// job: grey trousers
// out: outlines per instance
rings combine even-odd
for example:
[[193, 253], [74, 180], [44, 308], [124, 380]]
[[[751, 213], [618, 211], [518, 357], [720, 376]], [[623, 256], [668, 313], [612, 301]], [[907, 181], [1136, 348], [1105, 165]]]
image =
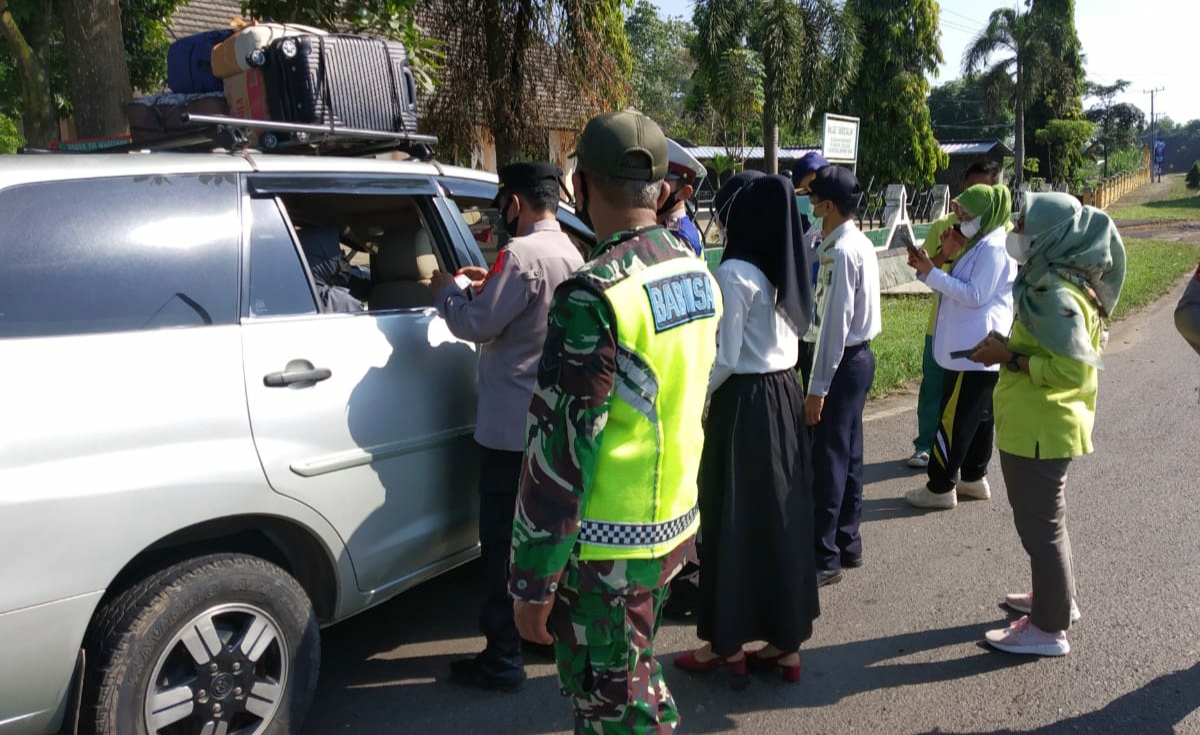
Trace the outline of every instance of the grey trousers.
[[1071, 550], [1066, 524], [1065, 486], [1070, 459], [1033, 459], [1016, 456], [1000, 451], [1000, 462], [1017, 531], [1031, 562], [1033, 602], [1031, 620], [1038, 628], [1048, 632], [1066, 631], [1070, 625], [1070, 604], [1075, 595]]
[[1178, 331], [1200, 355], [1200, 269], [1197, 269], [1197, 275], [1189, 283], [1175, 311], [1175, 321]]

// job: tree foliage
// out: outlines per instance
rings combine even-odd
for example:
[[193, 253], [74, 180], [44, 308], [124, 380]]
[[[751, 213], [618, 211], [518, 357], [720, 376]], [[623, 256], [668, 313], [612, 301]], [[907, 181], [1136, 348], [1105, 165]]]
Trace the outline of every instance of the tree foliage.
[[[1026, 112], [1026, 128], [1030, 131], [1043, 130], [1051, 119], [1083, 119], [1083, 97], [1086, 87], [1082, 49], [1075, 27], [1075, 0], [1026, 0], [1030, 18], [1037, 31], [1045, 40], [1050, 52], [1050, 66], [1045, 70], [1046, 78], [1039, 91], [1031, 97]], [[1046, 151], [1033, 135], [1027, 142], [1027, 149], [1030, 155], [1046, 159]]]
[[1026, 151], [1026, 114], [1033, 101], [1043, 97], [1073, 73], [1063, 62], [1053, 44], [1062, 37], [1061, 29], [1043, 28], [1029, 11], [1022, 12], [1019, 8], [1001, 8], [992, 12], [987, 25], [965, 50], [962, 67], [965, 74], [983, 73], [985, 92], [993, 109], [1002, 106], [1011, 106], [1014, 110], [1014, 150], [1016, 162], [1013, 182], [1018, 185], [1024, 180]]
[[[13, 23], [0, 23], [0, 113], [22, 120], [27, 136], [33, 145], [44, 146], [58, 137], [57, 118], [72, 115], [71, 65], [88, 66], [97, 63], [93, 54], [68, 56], [65, 49], [62, 19], [50, 0], [4, 0], [0, 3]], [[134, 89], [153, 91], [163, 87], [166, 71], [167, 29], [170, 17], [184, 0], [120, 0], [122, 35], [129, 82]], [[29, 48], [30, 54], [25, 56], [22, 46]]]
[[0, 114], [0, 154], [10, 154], [14, 153], [24, 145], [24, 141], [17, 128], [13, 120], [4, 114]]
[[1085, 112], [1086, 119], [1097, 125], [1099, 132], [1099, 144], [1103, 147], [1104, 163], [1104, 177], [1109, 175], [1111, 160], [1115, 152], [1142, 148], [1140, 133], [1145, 125], [1145, 116], [1140, 109], [1130, 103], [1115, 103], [1115, 96], [1129, 88], [1130, 82], [1119, 79], [1116, 83], [1108, 85], [1089, 83], [1087, 95], [1098, 101]]
[[690, 126], [685, 103], [691, 88], [696, 65], [689, 49], [695, 34], [691, 23], [683, 19], [660, 17], [655, 6], [647, 0], [639, 0], [625, 22], [625, 30], [632, 56], [631, 94], [634, 106], [657, 122], [668, 135], [675, 137], [685, 136]]
[[1088, 121], [1072, 120], [1052, 120], [1042, 129], [1036, 132], [1036, 139], [1047, 148], [1048, 171], [1045, 178], [1055, 183], [1077, 184], [1082, 181], [1085, 161], [1085, 151], [1096, 132], [1096, 125]]
[[474, 125], [489, 126], [494, 136], [500, 165], [528, 156], [545, 158], [548, 150], [548, 131], [556, 108], [568, 108], [571, 128], [580, 129], [589, 117], [602, 110], [621, 109], [628, 101], [632, 59], [624, 28], [624, 0], [443, 0], [423, 6], [430, 13], [429, 34], [443, 41], [443, 49], [450, 62], [441, 72], [437, 91], [427, 103], [429, 125], [439, 134], [440, 148], [449, 158], [461, 160], [470, 156]]
[[856, 20], [848, 7], [839, 8], [832, 0], [697, 0], [694, 17], [697, 33], [694, 51], [699, 66], [700, 82], [709, 98], [723, 93], [719, 88], [728, 51], [752, 51], [761, 60], [763, 96], [761, 123], [768, 171], [776, 168], [780, 125], [788, 121], [794, 130], [803, 130], [810, 122], [815, 112], [828, 109], [847, 92], [854, 80], [861, 54]]
[[950, 81], [932, 88], [928, 100], [934, 137], [941, 141], [975, 139], [995, 139], [1004, 140], [1010, 136], [1013, 122], [1012, 110], [1007, 107], [995, 107], [988, 104], [983, 78], [978, 75]]
[[859, 150], [860, 169], [883, 182], [931, 183], [937, 170], [948, 165], [948, 157], [941, 150], [932, 130], [930, 110], [927, 101], [930, 87], [925, 74], [935, 73], [943, 58], [940, 49], [939, 10], [936, 0], [847, 0], [847, 6], [859, 21], [865, 37], [870, 39], [870, 52], [863, 56], [857, 80], [849, 96], [850, 111], [865, 121], [860, 131]]

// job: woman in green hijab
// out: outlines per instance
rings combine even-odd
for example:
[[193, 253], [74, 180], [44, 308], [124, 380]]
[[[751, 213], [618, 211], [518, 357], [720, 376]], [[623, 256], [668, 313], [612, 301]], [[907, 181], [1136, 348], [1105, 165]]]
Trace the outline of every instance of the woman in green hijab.
[[1008, 340], [989, 336], [970, 358], [986, 365], [1005, 365], [994, 394], [996, 441], [1016, 528], [1031, 561], [1032, 592], [1006, 595], [1007, 607], [1027, 615], [1009, 627], [987, 632], [986, 642], [1006, 652], [1053, 656], [1065, 655], [1071, 650], [1065, 633], [1078, 617], [1069, 539], [1066, 527], [1065, 486], [1070, 459], [1091, 453], [1103, 327], [1118, 301], [1125, 275], [1125, 249], [1111, 218], [1098, 209], [1083, 206], [1072, 196], [1058, 193], [1028, 194], [1025, 211], [1006, 243], [1010, 255], [1021, 264], [1013, 288], [1016, 319]]
[[1013, 318], [1012, 284], [1016, 274], [1016, 264], [1005, 250], [1006, 225], [1011, 215], [1011, 196], [1004, 186], [973, 185], [951, 203], [961, 224], [943, 235], [939, 257], [954, 258], [954, 265], [947, 271], [939, 269], [924, 250], [910, 250], [909, 262], [918, 272], [918, 278], [939, 295], [931, 347], [936, 361], [944, 372], [938, 422], [924, 485], [906, 492], [905, 499], [912, 506], [933, 510], [955, 509], [960, 498], [987, 500], [991, 493], [986, 474], [993, 452], [993, 393], [998, 377], [999, 369], [968, 360], [972, 347], [990, 332], [1009, 333]]

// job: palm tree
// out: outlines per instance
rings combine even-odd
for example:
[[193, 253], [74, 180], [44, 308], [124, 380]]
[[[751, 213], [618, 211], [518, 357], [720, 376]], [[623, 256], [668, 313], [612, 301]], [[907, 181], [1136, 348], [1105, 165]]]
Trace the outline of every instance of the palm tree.
[[1048, 22], [1032, 22], [1031, 11], [1023, 12], [1016, 8], [1001, 8], [992, 12], [987, 25], [965, 50], [962, 67], [965, 76], [983, 72], [984, 88], [989, 104], [995, 107], [1006, 104], [1011, 106], [1015, 114], [1015, 186], [1023, 182], [1026, 152], [1025, 137], [1025, 110], [1036, 98], [1072, 72], [1065, 67], [1061, 54], [1054, 53], [1055, 42], [1060, 40], [1060, 30]]
[[755, 52], [761, 61], [763, 94], [762, 117], [766, 170], [774, 173], [778, 168], [778, 137], [780, 123], [786, 119], [797, 127], [807, 124], [816, 110], [825, 109], [846, 92], [854, 80], [861, 51], [858, 41], [857, 26], [850, 13], [828, 0], [697, 0], [694, 19], [697, 29], [696, 50], [702, 78], [710, 87], [711, 96], [720, 97], [719, 90], [711, 88], [722, 83], [722, 65], [730, 58], [727, 52], [744, 49]]

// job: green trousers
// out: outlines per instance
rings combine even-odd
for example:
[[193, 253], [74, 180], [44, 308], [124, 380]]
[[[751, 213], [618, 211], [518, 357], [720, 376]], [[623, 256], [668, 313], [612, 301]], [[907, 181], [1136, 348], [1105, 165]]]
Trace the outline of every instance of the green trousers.
[[913, 442], [916, 451], [930, 452], [941, 420], [941, 408], [942, 388], [944, 371], [933, 357], [933, 337], [926, 334], [923, 356], [923, 373], [919, 391], [917, 412], [918, 416], [918, 436]]

